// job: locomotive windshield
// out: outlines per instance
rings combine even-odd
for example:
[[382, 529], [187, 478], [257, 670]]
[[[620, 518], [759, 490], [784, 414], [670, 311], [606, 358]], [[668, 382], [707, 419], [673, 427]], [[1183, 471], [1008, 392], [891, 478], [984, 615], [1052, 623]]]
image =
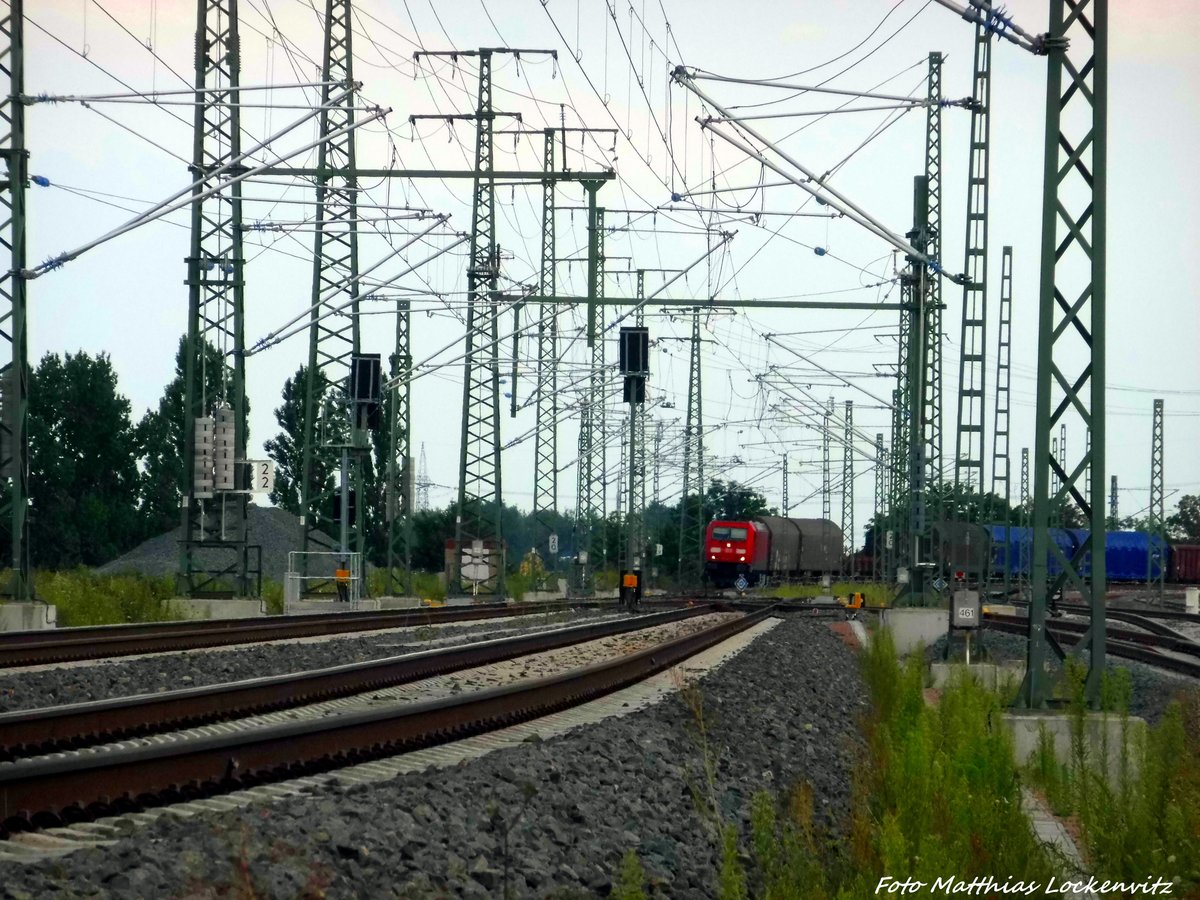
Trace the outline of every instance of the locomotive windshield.
[[737, 527], [717, 526], [712, 529], [712, 539], [731, 541], [729, 540], [743, 541], [747, 539], [748, 533], [746, 528]]

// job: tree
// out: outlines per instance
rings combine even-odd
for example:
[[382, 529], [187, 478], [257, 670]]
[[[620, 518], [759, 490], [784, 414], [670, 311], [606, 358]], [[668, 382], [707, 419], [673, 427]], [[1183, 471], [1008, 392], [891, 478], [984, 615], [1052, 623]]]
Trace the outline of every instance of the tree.
[[715, 478], [710, 484], [705, 496], [705, 509], [708, 519], [744, 520], [758, 516], [778, 514], [776, 510], [767, 506], [766, 498], [760, 493], [735, 481], [723, 481]]
[[1179, 502], [1177, 511], [1165, 520], [1171, 536], [1191, 541], [1200, 541], [1200, 495], [1184, 495]]
[[[308, 368], [302, 364], [293, 376], [285, 381], [281, 394], [282, 402], [274, 411], [275, 418], [282, 431], [264, 443], [268, 457], [274, 462], [276, 471], [274, 489], [269, 496], [270, 501], [296, 515], [302, 514], [301, 502], [302, 498], [301, 484], [303, 473], [303, 439], [306, 415], [306, 397], [308, 377]], [[332, 473], [326, 472], [323, 478], [332, 486]]]
[[[185, 466], [184, 430], [185, 404], [184, 376], [186, 336], [180, 338], [176, 356], [175, 377], [166, 386], [156, 409], [147, 411], [134, 429], [136, 452], [140, 470], [141, 494], [140, 513], [143, 538], [164, 533], [179, 525], [181, 491], [186, 473], [190, 478], [190, 462]], [[206, 342], [203, 367], [206, 397], [218, 397], [221, 393], [223, 366], [227, 385], [232, 383], [233, 373], [216, 347]], [[250, 405], [247, 399], [245, 409], [248, 418]], [[247, 429], [246, 440], [249, 445], [249, 434]]]
[[32, 563], [49, 569], [104, 564], [135, 545], [141, 537], [141, 521], [138, 510], [139, 478], [134, 459], [136, 443], [130, 419], [130, 402], [117, 392], [117, 376], [106, 353], [95, 357], [82, 353], [62, 357], [47, 353], [31, 376], [29, 396], [30, 482]]

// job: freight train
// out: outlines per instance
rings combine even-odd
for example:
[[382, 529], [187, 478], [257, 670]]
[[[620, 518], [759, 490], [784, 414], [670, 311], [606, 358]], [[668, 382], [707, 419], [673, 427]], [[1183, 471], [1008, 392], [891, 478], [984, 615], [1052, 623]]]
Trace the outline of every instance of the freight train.
[[742, 577], [748, 586], [775, 580], [803, 580], [838, 571], [842, 566], [844, 537], [840, 527], [825, 519], [796, 519], [773, 516], [759, 516], [741, 521], [715, 520], [708, 524], [704, 544], [704, 573], [707, 581], [719, 588], [734, 587]]
[[[934, 540], [940, 545], [941, 557], [953, 572], [962, 572], [969, 581], [980, 582], [985, 574], [993, 582], [1004, 579], [1006, 572], [1010, 579], [1029, 576], [1032, 568], [1033, 529], [999, 524], [940, 523], [934, 526]], [[1110, 582], [1145, 582], [1147, 578], [1156, 579], [1162, 574], [1168, 582], [1200, 584], [1200, 545], [1182, 544], [1170, 545], [1160, 537], [1137, 531], [1110, 531], [1105, 533], [1105, 558], [1106, 580]], [[1049, 538], [1065, 558], [1070, 559], [1089, 536], [1089, 531], [1080, 529], [1049, 529]], [[1047, 556], [1048, 573], [1056, 576], [1061, 570], [1058, 554], [1050, 551]], [[1090, 570], [1090, 556], [1084, 556], [1082, 568], [1085, 574]], [[1153, 569], [1147, 565], [1153, 552]]]

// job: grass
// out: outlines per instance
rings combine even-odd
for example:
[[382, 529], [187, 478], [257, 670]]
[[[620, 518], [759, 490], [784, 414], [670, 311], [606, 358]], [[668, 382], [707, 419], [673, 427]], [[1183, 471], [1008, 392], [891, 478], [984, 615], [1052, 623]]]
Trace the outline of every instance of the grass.
[[881, 607], [889, 605], [892, 598], [892, 591], [888, 585], [869, 582], [837, 582], [827, 589], [819, 585], [809, 585], [787, 584], [766, 591], [766, 595], [782, 599], [806, 599], [824, 595], [831, 595], [839, 597], [846, 597], [856, 592], [863, 593], [864, 604], [868, 606]]
[[874, 897], [882, 876], [932, 882], [951, 876], [1046, 883], [1056, 872], [1056, 863], [1037, 840], [1021, 808], [1018, 773], [1008, 730], [994, 725], [1002, 710], [1001, 696], [966, 678], [955, 679], [943, 692], [936, 708], [925, 703], [923, 658], [917, 653], [901, 664], [887, 629], [880, 632], [861, 656], [862, 673], [872, 702], [861, 726], [865, 747], [851, 764], [853, 784], [849, 813], [835, 829], [815, 822], [812, 786], [802, 781], [781, 791], [759, 791], [752, 796], [748, 825], [731, 822], [721, 814], [712, 737], [706, 725], [702, 697], [695, 686], [681, 692], [690, 710], [699, 767], [688, 777], [694, 801], [716, 855], [713, 894], [723, 900], [753, 897], [768, 900], [837, 900]]
[[1078, 824], [1086, 866], [1099, 878], [1127, 882], [1141, 882], [1158, 878], [1175, 879], [1175, 895], [1200, 897], [1200, 689], [1189, 688], [1170, 704], [1158, 724], [1146, 730], [1128, 727], [1130, 680], [1127, 670], [1117, 669], [1101, 686], [1106, 715], [1119, 717], [1122, 727], [1115, 772], [1109, 770], [1107, 746], [1094, 753], [1085, 739], [1087, 713], [1083, 688], [1086, 673], [1081, 665], [1068, 665], [1066, 682], [1069, 692], [1071, 721], [1069, 762], [1058, 762], [1050, 736], [1042, 730], [1038, 750], [1028, 768], [1028, 778], [1043, 791], [1056, 814], [1074, 819]]
[[38, 598], [57, 607], [57, 622], [60, 627], [164, 621], [182, 618], [184, 613], [174, 601], [175, 587], [173, 576], [153, 577], [132, 574], [101, 575], [84, 568], [59, 572], [35, 572], [34, 589]]

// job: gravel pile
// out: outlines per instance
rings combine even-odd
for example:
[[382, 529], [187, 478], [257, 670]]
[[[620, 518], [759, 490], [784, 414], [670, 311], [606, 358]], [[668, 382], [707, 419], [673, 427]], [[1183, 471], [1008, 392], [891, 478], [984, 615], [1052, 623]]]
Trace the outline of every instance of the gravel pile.
[[[299, 896], [306, 893], [334, 897], [585, 897], [608, 894], [625, 851], [636, 850], [651, 881], [651, 897], [709, 897], [715, 893], [717, 852], [693, 794], [704, 781], [695, 717], [679, 694], [655, 706], [542, 742], [528, 742], [450, 769], [404, 776], [389, 782], [321, 792], [312, 798], [183, 822], [161, 821], [110, 848], [84, 850], [52, 863], [0, 865], [0, 897], [76, 896]], [[848, 808], [857, 719], [866, 706], [853, 655], [823, 623], [795, 618], [785, 621], [700, 682], [706, 731], [714, 765], [716, 802], [727, 821], [747, 819], [750, 796], [760, 788], [783, 791], [803, 780], [812, 785], [817, 816], [830, 823]]]
[[110, 661], [84, 662], [11, 673], [0, 671], [0, 712], [58, 705], [185, 688], [309, 670], [382, 658], [482, 639], [571, 625], [608, 615], [592, 609], [573, 609], [552, 614], [524, 616], [509, 620], [487, 620], [477, 624], [425, 626], [357, 636], [248, 645], [230, 649], [197, 650]]
[[[300, 526], [298, 517], [279, 507], [261, 507], [250, 503], [248, 507], [248, 543], [262, 547], [262, 576], [282, 583], [288, 569], [288, 553], [299, 548]], [[182, 527], [149, 539], [122, 556], [98, 568], [98, 572], [105, 574], [132, 572], [153, 576], [174, 576], [179, 569], [179, 542], [182, 537]], [[200, 565], [218, 568], [228, 565], [228, 552], [208, 552], [197, 550]], [[319, 532], [315, 535], [318, 550], [323, 545], [333, 549], [337, 543], [334, 539]]]
[[[1200, 683], [1195, 679], [1169, 672], [1138, 662], [1109, 655], [1106, 666], [1110, 672], [1117, 668], [1129, 669], [1132, 692], [1130, 707], [1131, 715], [1141, 717], [1151, 724], [1158, 722], [1171, 701], [1180, 691], [1200, 687]], [[1026, 640], [1018, 635], [987, 630], [984, 636], [989, 661], [1001, 663], [1017, 661], [1023, 663], [1026, 658]], [[927, 656], [932, 661], [941, 661], [945, 640], [943, 636], [928, 649]], [[961, 647], [961, 641], [956, 641], [956, 647]]]

